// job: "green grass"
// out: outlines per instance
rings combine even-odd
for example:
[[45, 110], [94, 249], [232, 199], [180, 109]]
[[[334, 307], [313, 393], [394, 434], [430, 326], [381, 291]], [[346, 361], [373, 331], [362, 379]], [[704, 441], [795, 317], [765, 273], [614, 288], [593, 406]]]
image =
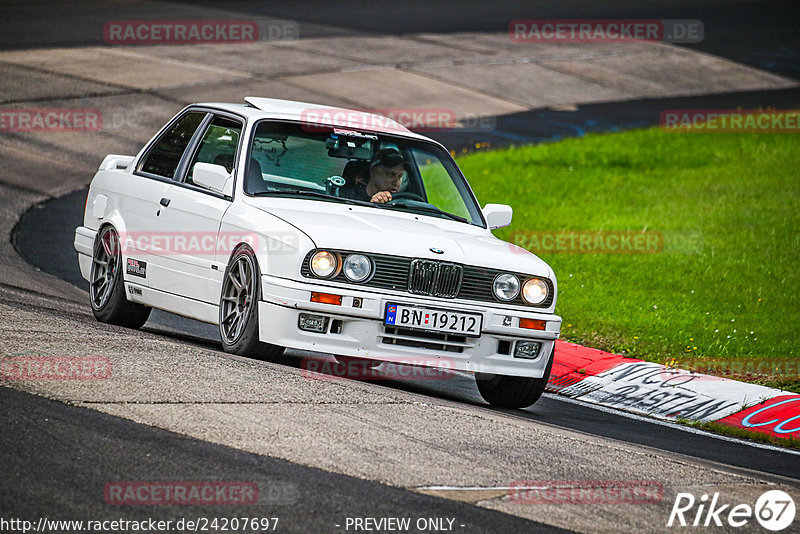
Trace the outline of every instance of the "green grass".
[[800, 317], [800, 136], [793, 134], [696, 134], [670, 133], [655, 129], [591, 135], [550, 144], [475, 153], [457, 159], [481, 203], [508, 203], [515, 209], [512, 227], [495, 231], [500, 239], [527, 244], [520, 232], [585, 231], [650, 231], [663, 235], [663, 251], [648, 254], [541, 253], [557, 274], [559, 293], [556, 312], [562, 316], [564, 339], [651, 361], [705, 369], [709, 372], [800, 391], [797, 379]]

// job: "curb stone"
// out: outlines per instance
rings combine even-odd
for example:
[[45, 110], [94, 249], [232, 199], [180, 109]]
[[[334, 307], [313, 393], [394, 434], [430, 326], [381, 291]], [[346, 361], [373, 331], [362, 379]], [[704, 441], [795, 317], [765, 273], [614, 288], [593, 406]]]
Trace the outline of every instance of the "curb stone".
[[596, 404], [671, 421], [681, 418], [701, 422], [715, 422], [780, 438], [800, 438], [800, 395], [782, 390], [684, 370], [622, 356], [564, 341], [557, 341], [556, 356], [546, 391]]

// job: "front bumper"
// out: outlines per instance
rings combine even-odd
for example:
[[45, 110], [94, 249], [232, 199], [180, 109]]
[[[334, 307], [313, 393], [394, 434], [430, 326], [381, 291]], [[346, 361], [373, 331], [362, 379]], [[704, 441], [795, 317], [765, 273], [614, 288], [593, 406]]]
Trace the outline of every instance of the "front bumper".
[[[262, 279], [262, 299], [259, 303], [259, 336], [261, 341], [290, 348], [432, 367], [439, 367], [465, 371], [541, 378], [560, 332], [561, 318], [553, 314], [507, 308], [498, 303], [478, 303], [456, 299], [441, 299], [388, 291], [365, 291], [364, 287], [343, 288], [290, 280], [264, 275]], [[427, 334], [387, 329], [383, 323], [386, 306], [388, 302], [482, 314], [483, 324], [481, 337], [452, 340], [452, 336], [431, 337]], [[301, 330], [298, 325], [300, 313], [309, 313], [328, 317], [328, 332], [317, 333]], [[514, 353], [517, 341], [535, 341], [541, 343], [536, 359], [515, 358]], [[343, 296], [341, 305], [310, 302], [312, 292], [332, 293]], [[519, 318], [546, 320], [546, 330], [519, 328]], [[353, 306], [356, 299], [361, 299], [361, 307]]]

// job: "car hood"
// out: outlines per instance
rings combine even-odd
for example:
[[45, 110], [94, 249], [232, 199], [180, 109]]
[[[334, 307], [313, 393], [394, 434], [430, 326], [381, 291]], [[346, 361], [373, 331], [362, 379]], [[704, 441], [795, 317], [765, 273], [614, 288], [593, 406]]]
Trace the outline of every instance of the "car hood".
[[415, 258], [425, 258], [493, 268], [552, 278], [553, 272], [546, 263], [526, 250], [498, 239], [484, 228], [445, 219], [407, 212], [362, 206], [284, 198], [247, 198], [248, 204], [282, 219], [308, 235], [318, 248], [359, 251]]

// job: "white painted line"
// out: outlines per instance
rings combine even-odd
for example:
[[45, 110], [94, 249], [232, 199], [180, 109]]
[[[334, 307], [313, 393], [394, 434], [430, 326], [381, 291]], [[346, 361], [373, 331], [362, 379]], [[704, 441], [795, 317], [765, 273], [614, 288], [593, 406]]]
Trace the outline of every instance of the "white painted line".
[[516, 487], [466, 487], [444, 486], [424, 486], [413, 488], [417, 490], [427, 490], [460, 491], [464, 491], [499, 490], [508, 491], [514, 489], [547, 489], [544, 487], [539, 488], [537, 487], [520, 486]]

